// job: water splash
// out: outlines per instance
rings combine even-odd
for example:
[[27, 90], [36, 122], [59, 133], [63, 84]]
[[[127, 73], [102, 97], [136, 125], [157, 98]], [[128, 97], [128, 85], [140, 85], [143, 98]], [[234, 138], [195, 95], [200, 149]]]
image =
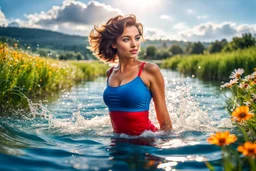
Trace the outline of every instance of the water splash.
[[[35, 103], [28, 99], [28, 102], [32, 118], [39, 118], [42, 120], [46, 121], [43, 126], [46, 131], [48, 131], [63, 134], [84, 134], [94, 136], [112, 136], [112, 129], [110, 120], [108, 115], [108, 111], [102, 101], [99, 100], [103, 92], [92, 92], [91, 88], [84, 88], [82, 89], [77, 89], [76, 92], [64, 92], [61, 98], [53, 104], [54, 108], [49, 107], [41, 102]], [[195, 94], [195, 89], [193, 85], [194, 80], [183, 78], [179, 80], [175, 79], [170, 80], [166, 79], [166, 99], [168, 110], [172, 120], [174, 130], [171, 134], [175, 133], [178, 134], [188, 131], [211, 132], [216, 131], [220, 128], [230, 127], [233, 125], [226, 119], [222, 119], [221, 122], [217, 122], [209, 115], [210, 109], [203, 109], [203, 107], [195, 97], [199, 97], [200, 90]], [[159, 125], [157, 121], [153, 101], [150, 105], [150, 118], [155, 125]], [[146, 131], [140, 136], [145, 137], [149, 137], [163, 135], [167, 136], [166, 134], [160, 133], [154, 133]], [[42, 125], [35, 123], [34, 126], [42, 127]], [[93, 95], [94, 101], [89, 99]], [[128, 137], [125, 135], [121, 135], [121, 137]], [[208, 96], [212, 92], [207, 92]], [[85, 93], [82, 97], [81, 93]], [[89, 115], [93, 117], [88, 118]], [[87, 97], [89, 100], [85, 100]], [[92, 108], [96, 108], [93, 111]]]
[[[194, 90], [191, 82], [188, 82], [192, 79], [182, 80], [175, 80], [175, 79], [168, 82], [166, 80], [166, 101], [168, 110], [173, 123], [174, 132], [181, 133], [187, 131], [215, 132], [218, 128], [218, 126], [210, 116], [209, 118], [210, 108], [202, 110], [203, 106], [200, 103], [195, 97], [197, 97], [196, 93], [194, 98], [192, 95]], [[151, 119], [152, 119], [156, 125], [157, 123], [155, 115], [154, 105], [151, 105], [150, 111], [151, 115]], [[225, 124], [221, 122], [222, 125], [228, 125], [228, 120], [223, 120]], [[198, 99], [202, 101], [204, 99]], [[200, 94], [200, 90], [198, 90], [198, 91]], [[212, 92], [207, 92], [210, 93]]]
[[[86, 110], [87, 105], [81, 103], [77, 101], [77, 100], [73, 94], [69, 92], [65, 92], [62, 97], [65, 101], [69, 101], [69, 106], [73, 108], [71, 112], [70, 111], [68, 116], [63, 117], [62, 114], [49, 109], [47, 105], [42, 103], [42, 101], [34, 102], [30, 99], [26, 98], [29, 106], [29, 113], [23, 115], [23, 119], [26, 120], [34, 121], [31, 126], [36, 129], [40, 130], [42, 135], [42, 130], [45, 132], [55, 133], [66, 134], [78, 134], [85, 133], [96, 136], [103, 135], [107, 135], [112, 132], [111, 127], [110, 120], [108, 116], [96, 116], [90, 119], [86, 119], [81, 113], [81, 109]], [[68, 105], [61, 100], [57, 103], [64, 105]]]

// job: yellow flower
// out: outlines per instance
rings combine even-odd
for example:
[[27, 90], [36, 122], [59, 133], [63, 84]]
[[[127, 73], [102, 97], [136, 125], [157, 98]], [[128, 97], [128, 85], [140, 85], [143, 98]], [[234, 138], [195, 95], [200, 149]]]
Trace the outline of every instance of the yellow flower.
[[255, 81], [252, 81], [249, 83], [252, 87], [255, 83]]
[[13, 46], [15, 48], [19, 45], [16, 43], [14, 43]]
[[223, 146], [228, 145], [235, 142], [237, 139], [237, 137], [233, 134], [231, 134], [227, 131], [223, 132], [218, 132], [214, 135], [210, 136], [212, 137], [207, 138], [207, 140], [210, 144], [214, 144], [219, 146]]
[[256, 144], [254, 144], [250, 142], [245, 142], [244, 145], [239, 146], [237, 149], [239, 152], [243, 153], [244, 156], [256, 156]]
[[238, 107], [233, 111], [231, 115], [233, 118], [233, 120], [235, 120], [239, 122], [244, 121], [249, 119], [253, 116], [255, 115], [251, 113], [249, 113], [249, 107], [247, 106], [241, 106], [239, 107]]

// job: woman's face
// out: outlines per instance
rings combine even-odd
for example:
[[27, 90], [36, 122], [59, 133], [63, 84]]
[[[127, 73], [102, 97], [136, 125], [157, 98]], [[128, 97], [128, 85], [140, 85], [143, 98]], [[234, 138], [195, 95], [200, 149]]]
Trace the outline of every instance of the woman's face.
[[117, 49], [117, 54], [119, 57], [120, 58], [136, 58], [138, 55], [140, 47], [141, 39], [140, 41], [141, 37], [140, 34], [136, 26], [127, 26], [129, 27], [125, 27], [123, 32], [122, 35], [119, 36], [116, 41], [116, 44], [114, 44], [111, 46]]

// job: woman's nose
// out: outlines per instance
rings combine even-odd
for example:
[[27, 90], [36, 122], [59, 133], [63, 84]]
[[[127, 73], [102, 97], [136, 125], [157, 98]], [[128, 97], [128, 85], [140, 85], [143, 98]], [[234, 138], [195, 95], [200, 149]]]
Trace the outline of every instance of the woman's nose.
[[133, 40], [131, 40], [131, 47], [135, 47], [135, 41]]

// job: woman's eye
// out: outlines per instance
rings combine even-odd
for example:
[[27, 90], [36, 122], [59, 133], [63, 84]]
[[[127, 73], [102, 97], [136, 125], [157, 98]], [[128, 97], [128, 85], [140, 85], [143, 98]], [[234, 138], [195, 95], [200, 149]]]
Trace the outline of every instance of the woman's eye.
[[138, 40], [136, 41], [140, 40], [140, 37], [138, 37], [134, 39]]
[[125, 42], [130, 41], [128, 40], [130, 39], [126, 38], [122, 40]]

